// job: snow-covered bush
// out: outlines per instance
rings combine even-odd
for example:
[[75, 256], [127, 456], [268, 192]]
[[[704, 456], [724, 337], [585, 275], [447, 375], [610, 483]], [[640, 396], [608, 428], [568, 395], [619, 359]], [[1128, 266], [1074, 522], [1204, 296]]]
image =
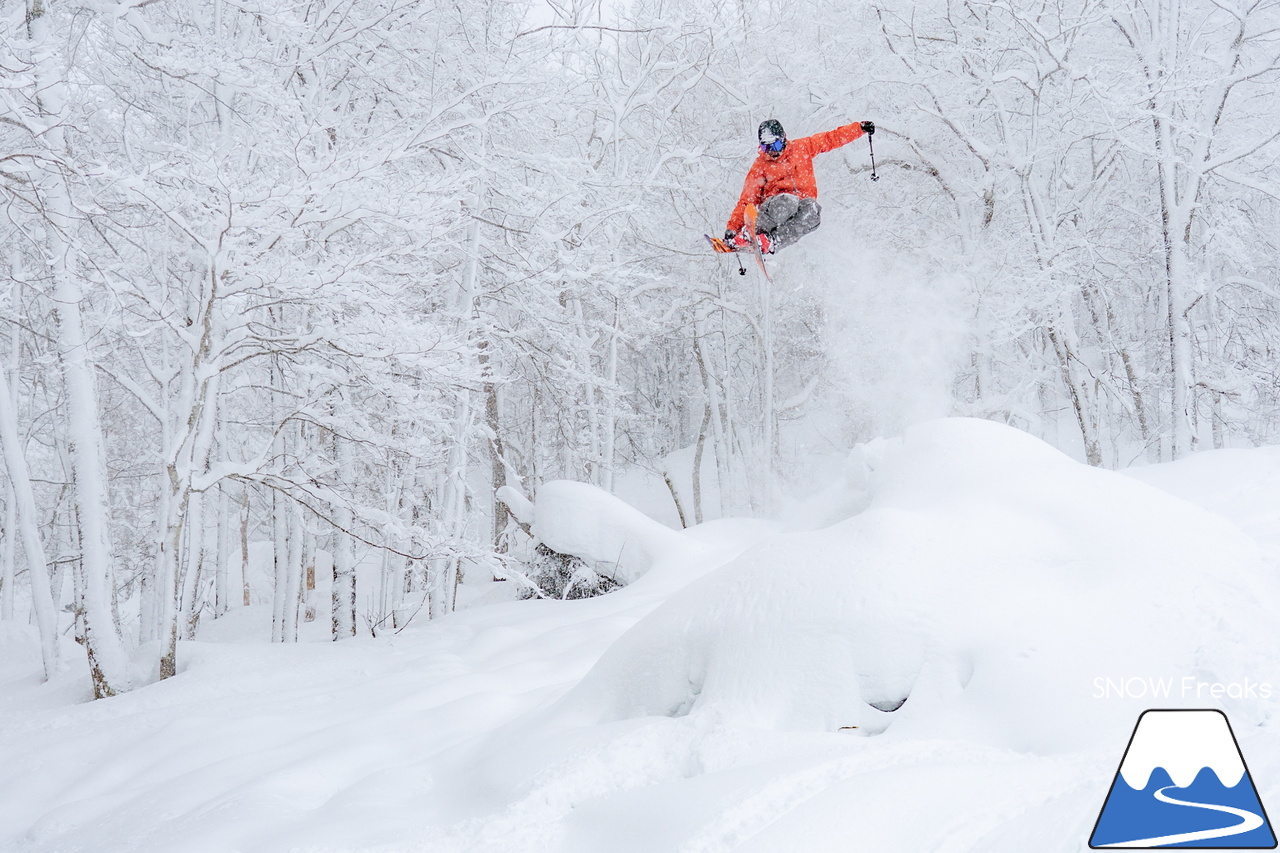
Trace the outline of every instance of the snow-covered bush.
[[604, 594], [621, 586], [617, 581], [596, 571], [581, 558], [556, 552], [539, 542], [534, 548], [525, 577], [532, 585], [526, 587], [521, 596], [525, 598], [543, 597], [566, 600], [582, 599]]

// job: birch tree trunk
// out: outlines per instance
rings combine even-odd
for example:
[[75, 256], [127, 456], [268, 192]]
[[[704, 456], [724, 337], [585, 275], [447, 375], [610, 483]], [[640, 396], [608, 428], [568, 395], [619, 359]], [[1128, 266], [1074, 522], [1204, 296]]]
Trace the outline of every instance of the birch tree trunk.
[[230, 500], [225, 482], [218, 487], [218, 499], [216, 546], [212, 557], [215, 563], [215, 596], [214, 617], [218, 618], [228, 613], [230, 596], [229, 587], [229, 562], [232, 551], [231, 545]]
[[183, 510], [185, 504], [176, 493], [173, 477], [165, 477], [163, 506], [164, 512], [160, 526], [162, 532], [157, 556], [156, 589], [155, 596], [159, 615], [160, 637], [164, 644], [160, 665], [160, 680], [176, 676], [176, 664], [179, 614], [181, 607], [181, 545], [183, 537], [185, 514]]
[[295, 501], [288, 501], [287, 514], [288, 543], [285, 554], [286, 570], [286, 580], [283, 597], [285, 610], [283, 621], [282, 642], [294, 643], [298, 642], [298, 629], [302, 598], [303, 527], [300, 510]]
[[[6, 516], [17, 516], [18, 528], [9, 521], [5, 531], [6, 557], [10, 560], [16, 536], [21, 535], [30, 581], [33, 607], [40, 636], [42, 656], [46, 679], [52, 676], [60, 667], [57, 615], [47, 569], [48, 562], [37, 525], [36, 505], [18, 432], [16, 416], [5, 370], [0, 368], [0, 441], [11, 487], [12, 498], [7, 507]], [[12, 594], [13, 574], [11, 564], [6, 569], [4, 593], [8, 612], [7, 618], [12, 618]]]
[[[715, 455], [717, 475], [717, 487], [720, 518], [728, 518], [731, 514], [730, 495], [731, 491], [732, 469], [729, 460], [732, 452], [728, 442], [727, 430], [724, 424], [718, 383], [713, 373], [713, 366], [709, 361], [703, 341], [700, 323], [696, 323], [693, 347], [707, 403], [712, 431], [712, 448]], [[702, 511], [700, 499], [695, 499], [695, 516], [701, 524]], [[701, 493], [701, 479], [697, 482]]]
[[456, 437], [448, 457], [443, 488], [442, 527], [450, 542], [454, 544], [454, 553], [430, 561], [429, 597], [429, 613], [431, 618], [438, 618], [452, 611], [457, 577], [458, 547], [464, 539], [466, 521], [467, 469], [466, 437], [472, 433], [472, 406], [470, 396], [464, 392], [459, 402], [454, 433]]
[[183, 639], [195, 640], [204, 603], [204, 588], [207, 577], [205, 553], [206, 525], [206, 495], [200, 492], [190, 492], [187, 499], [187, 517], [184, 527], [185, 550], [184, 554], [179, 615]]
[[273, 548], [273, 628], [272, 641], [277, 642], [286, 642], [287, 632], [286, 624], [288, 608], [289, 544], [288, 538], [289, 530], [287, 514], [287, 497], [273, 490], [271, 504], [272, 508], [271, 525]]
[[318, 615], [316, 573], [317, 551], [315, 538], [306, 527], [304, 521], [301, 538], [301, 548], [304, 580], [302, 597], [303, 615], [303, 621], [307, 623], [314, 622]]
[[[332, 636], [334, 641], [356, 636], [356, 577], [352, 538], [349, 532], [353, 527], [354, 514], [349, 503], [344, 502], [335, 507], [334, 511], [337, 528], [333, 534], [333, 577], [331, 610]], [[338, 482], [345, 485], [354, 481], [353, 470], [352, 449], [346, 440], [337, 437]]]
[[761, 321], [762, 377], [761, 397], [762, 401], [762, 458], [761, 507], [766, 518], [772, 514], [775, 498], [776, 484], [774, 466], [775, 452], [776, 413], [774, 396], [775, 350], [773, 335], [773, 309], [769, 281], [763, 276], [759, 276]]
[[[492, 492], [496, 495], [499, 489], [507, 485], [507, 477], [503, 434], [502, 429], [499, 390], [496, 382], [491, 381], [485, 384], [485, 420], [491, 434], [490, 453], [490, 472]], [[504, 551], [506, 547], [503, 537], [510, 517], [509, 511], [504, 503], [498, 500], [493, 500], [492, 545], [499, 551]]]
[[616, 388], [618, 373], [618, 339], [620, 334], [621, 316], [620, 300], [617, 294], [613, 294], [613, 316], [609, 334], [605, 373], [606, 389], [603, 395], [605, 410], [602, 427], [603, 433], [601, 444], [601, 469], [600, 487], [609, 493], [613, 491], [615, 448], [617, 425], [618, 396]]
[[[5, 480], [5, 514], [3, 536], [0, 553], [0, 621], [12, 621], [14, 617], [14, 607], [16, 574], [15, 569], [17, 554], [17, 499], [12, 478]], [[12, 354], [8, 363], [0, 363], [0, 373], [4, 374], [3, 380], [10, 383], [6, 400], [16, 422], [18, 403], [16, 388], [19, 350], [18, 329], [16, 325], [11, 330]], [[18, 294], [18, 287], [16, 283], [13, 289], [14, 303]], [[8, 373], [13, 370], [13, 379], [9, 380]]]
[[14, 598], [16, 547], [16, 498], [11, 481], [6, 480], [5, 491], [5, 506], [4, 527], [0, 541], [0, 621], [12, 621], [14, 617]]
[[80, 281], [74, 240], [77, 224], [68, 185], [57, 164], [63, 164], [68, 151], [64, 131], [66, 122], [64, 70], [59, 64], [62, 55], [43, 0], [32, 0], [28, 7], [28, 28], [38, 58], [35, 71], [40, 112], [49, 125], [43, 137], [52, 164], [40, 178], [46, 207], [46, 261], [53, 279], [59, 353], [67, 397], [69, 446], [82, 554], [75, 571], [77, 610], [83, 620], [84, 638], [95, 698], [109, 697], [129, 688], [126, 653], [111, 615], [112, 555], [108, 525], [106, 474], [92, 360], [85, 334], [82, 310], [85, 294]]
[[249, 544], [250, 504], [248, 489], [246, 489], [243, 496], [242, 508], [240, 520], [240, 574], [242, 586], [242, 605], [247, 608], [252, 605], [251, 590], [249, 579], [249, 567], [250, 563]]
[[704, 405], [704, 414], [698, 430], [692, 469], [692, 494], [694, 517], [695, 524], [702, 524], [704, 519], [702, 497], [702, 468], [708, 428], [711, 418], [711, 407], [709, 402]]

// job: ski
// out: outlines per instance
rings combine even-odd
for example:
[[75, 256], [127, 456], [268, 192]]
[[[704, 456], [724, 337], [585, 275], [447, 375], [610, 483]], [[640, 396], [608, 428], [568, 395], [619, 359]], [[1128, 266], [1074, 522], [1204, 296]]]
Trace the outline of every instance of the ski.
[[753, 254], [762, 273], [768, 281], [772, 282], [771, 276], [767, 269], [759, 243], [756, 237], [757, 209], [754, 205], [748, 204], [745, 209], [744, 226], [747, 234], [751, 236], [750, 246]]
[[727, 244], [723, 239], [714, 237], [708, 234], [704, 234], [704, 237], [715, 252], [720, 253], [731, 253], [736, 250]]

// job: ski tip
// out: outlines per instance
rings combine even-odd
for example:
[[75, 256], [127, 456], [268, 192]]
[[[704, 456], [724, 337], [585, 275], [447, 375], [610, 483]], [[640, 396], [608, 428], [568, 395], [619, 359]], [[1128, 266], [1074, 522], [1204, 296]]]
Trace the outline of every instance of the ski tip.
[[705, 238], [715, 252], [720, 253], [731, 253], [735, 250], [731, 247], [722, 239], [714, 237], [708, 234], [704, 234]]

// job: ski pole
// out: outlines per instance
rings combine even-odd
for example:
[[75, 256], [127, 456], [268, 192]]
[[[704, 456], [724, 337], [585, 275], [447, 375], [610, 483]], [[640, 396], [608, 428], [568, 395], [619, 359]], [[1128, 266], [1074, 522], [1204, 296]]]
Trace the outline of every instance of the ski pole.
[[872, 166], [871, 181], [879, 181], [879, 176], [877, 175], [874, 155], [873, 136], [871, 133], [867, 135]]

